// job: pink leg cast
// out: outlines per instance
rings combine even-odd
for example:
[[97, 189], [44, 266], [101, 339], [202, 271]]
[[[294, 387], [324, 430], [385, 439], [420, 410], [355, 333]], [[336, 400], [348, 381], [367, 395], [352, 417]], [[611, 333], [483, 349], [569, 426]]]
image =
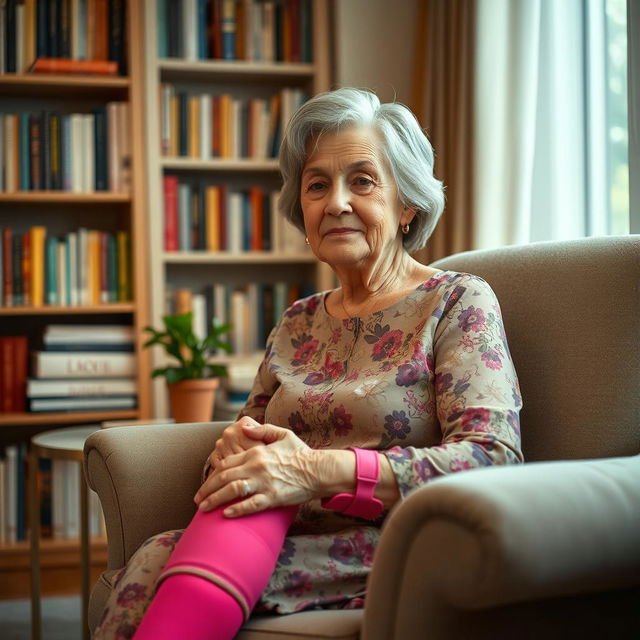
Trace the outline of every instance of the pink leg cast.
[[179, 640], [226, 640], [234, 637], [243, 623], [243, 612], [235, 599], [214, 584], [196, 575], [184, 574], [176, 574], [165, 580], [158, 590], [134, 636], [135, 640], [150, 639], [162, 640], [166, 639]]
[[[287, 531], [297, 512], [297, 507], [275, 509], [236, 519], [224, 518], [221, 509], [206, 513], [198, 511], [185, 531], [159, 578], [160, 587], [135, 636], [136, 640], [189, 638], [206, 640], [232, 638], [250, 613], [265, 587], [273, 571]], [[166, 585], [186, 574], [197, 577], [207, 590], [216, 594], [211, 603], [202, 605], [199, 596], [197, 606], [172, 606], [158, 600]], [[177, 633], [175, 629], [181, 628], [186, 617], [203, 619], [196, 626], [203, 630], [196, 635], [190, 630], [188, 634]], [[215, 622], [222, 619], [226, 628], [230, 610], [234, 610], [235, 627], [224, 635]], [[171, 630], [163, 636], [168, 618], [179, 618]], [[236, 607], [230, 607], [230, 600], [217, 597], [220, 592], [231, 598]], [[218, 609], [214, 609], [213, 601], [218, 603]], [[242, 613], [235, 615], [237, 608]], [[147, 636], [147, 627], [151, 630]]]

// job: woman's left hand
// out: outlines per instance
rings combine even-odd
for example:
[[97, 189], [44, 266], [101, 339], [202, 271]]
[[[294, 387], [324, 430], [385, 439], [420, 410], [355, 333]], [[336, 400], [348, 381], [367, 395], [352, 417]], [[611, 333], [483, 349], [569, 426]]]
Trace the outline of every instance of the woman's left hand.
[[256, 447], [227, 456], [218, 463], [193, 498], [201, 511], [210, 511], [237, 499], [241, 500], [226, 508], [224, 514], [229, 517], [238, 517], [280, 506], [299, 505], [317, 496], [317, 457], [320, 452], [311, 449], [290, 430], [269, 424], [242, 426], [244, 433], [250, 438], [264, 442], [267, 446]]

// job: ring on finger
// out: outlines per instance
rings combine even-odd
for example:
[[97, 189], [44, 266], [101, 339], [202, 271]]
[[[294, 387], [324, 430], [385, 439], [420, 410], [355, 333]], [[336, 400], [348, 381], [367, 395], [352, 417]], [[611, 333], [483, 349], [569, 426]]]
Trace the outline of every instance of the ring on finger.
[[251, 485], [249, 481], [245, 479], [245, 480], [242, 481], [243, 491], [243, 497], [249, 496], [250, 495], [254, 493], [254, 492]]

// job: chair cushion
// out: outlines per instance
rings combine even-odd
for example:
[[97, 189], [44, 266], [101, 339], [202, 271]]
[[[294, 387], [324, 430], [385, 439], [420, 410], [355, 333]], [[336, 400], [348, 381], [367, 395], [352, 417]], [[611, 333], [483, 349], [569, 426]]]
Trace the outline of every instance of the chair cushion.
[[272, 640], [276, 639], [289, 640], [357, 640], [360, 636], [360, 631], [363, 614], [363, 610], [320, 610], [281, 616], [280, 615], [258, 616], [251, 619], [237, 636], [237, 640]]

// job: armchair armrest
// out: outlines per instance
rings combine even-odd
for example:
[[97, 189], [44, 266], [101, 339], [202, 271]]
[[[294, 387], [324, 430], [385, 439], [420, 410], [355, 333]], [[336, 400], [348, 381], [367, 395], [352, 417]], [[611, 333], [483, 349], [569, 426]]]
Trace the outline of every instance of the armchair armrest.
[[[417, 490], [393, 510], [384, 526], [370, 578], [362, 640], [390, 638], [460, 637], [460, 624], [470, 624], [466, 632], [481, 638], [479, 622], [504, 625], [510, 606], [521, 607], [513, 618], [522, 630], [541, 613], [528, 605], [533, 602], [564, 596], [566, 602], [576, 595], [585, 598], [602, 591], [631, 589], [640, 595], [640, 456], [585, 461], [537, 463], [472, 471], [445, 477]], [[500, 608], [482, 621], [473, 613]], [[506, 634], [489, 634], [485, 637], [510, 637]], [[589, 613], [583, 602], [580, 611]]]
[[115, 427], [96, 432], [87, 439], [84, 449], [84, 468], [89, 486], [98, 493], [104, 511], [108, 542], [108, 569], [121, 568], [140, 545], [150, 536], [166, 530], [186, 527], [196, 510], [192, 498], [200, 484], [203, 465], [221, 432], [228, 423], [194, 423]]

